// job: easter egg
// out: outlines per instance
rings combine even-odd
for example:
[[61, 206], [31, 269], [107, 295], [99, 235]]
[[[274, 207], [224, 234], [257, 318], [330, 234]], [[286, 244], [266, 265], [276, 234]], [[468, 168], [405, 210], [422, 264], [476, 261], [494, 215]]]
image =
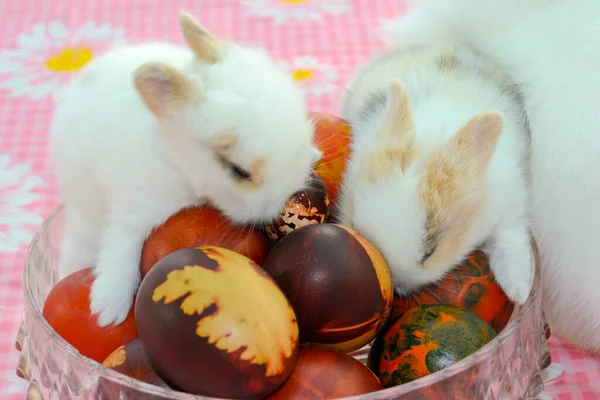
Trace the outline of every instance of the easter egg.
[[301, 349], [294, 370], [284, 385], [267, 399], [272, 400], [302, 400], [331, 399], [361, 395], [377, 391], [382, 389], [377, 377], [362, 363], [349, 355], [335, 351], [320, 349]]
[[144, 244], [141, 257], [141, 264], [142, 278], [160, 259], [177, 250], [189, 247], [209, 245], [225, 248], [240, 253], [262, 266], [268, 252], [268, 240], [264, 232], [252, 226], [236, 224], [223, 215], [220, 211], [210, 206], [203, 206], [183, 209], [167, 219], [165, 223], [153, 229]]
[[61, 280], [52, 288], [45, 301], [42, 313], [44, 318], [57, 334], [74, 347], [84, 356], [92, 359], [100, 363], [116, 348], [137, 337], [137, 331], [132, 310], [125, 320], [117, 326], [111, 325], [100, 327], [97, 320], [97, 316], [91, 314], [89, 296], [95, 277], [91, 268], [87, 268], [78, 271], [67, 276]]
[[294, 230], [302, 227], [308, 225], [326, 222], [329, 216], [329, 200], [327, 188], [323, 180], [317, 174], [310, 174], [306, 187], [292, 195], [284, 207], [279, 218], [277, 218], [270, 224], [265, 227], [265, 231], [272, 242], [276, 242], [282, 237]]
[[416, 307], [407, 311], [382, 332], [373, 343], [368, 356], [367, 365], [378, 377], [382, 385], [386, 388], [406, 383], [446, 368], [476, 351], [495, 337], [496, 333], [485, 321], [475, 314], [458, 306], [433, 304]]
[[143, 347], [139, 338], [135, 338], [114, 350], [102, 363], [105, 366], [130, 377], [141, 381], [166, 388], [171, 388], [156, 372], [152, 366], [149, 358]]
[[490, 268], [489, 257], [483, 251], [477, 250], [472, 252], [455, 268], [439, 281], [435, 282], [408, 296], [404, 297], [395, 296], [391, 320], [415, 306], [429, 304], [450, 304], [464, 308], [474, 313], [489, 323], [496, 332], [500, 332], [507, 324], [515, 305], [506, 295], [494, 279], [494, 275]]
[[391, 310], [393, 295], [393, 287], [390, 273], [384, 258], [375, 246], [355, 231], [336, 224], [327, 223], [306, 226], [296, 230], [283, 237], [272, 249], [263, 267], [273, 278], [286, 295], [295, 311], [299, 324], [301, 345], [324, 348], [345, 352], [349, 352], [359, 349], [371, 341], [380, 330], [388, 317]]
[[351, 153], [352, 135], [350, 126], [346, 120], [331, 114], [316, 112], [311, 112], [308, 117], [313, 120], [314, 126], [314, 138], [315, 144], [323, 154], [322, 158], [315, 166], [315, 171], [324, 181], [328, 189], [329, 198], [331, 202], [331, 215], [335, 216], [336, 207], [340, 194], [340, 188], [342, 183], [342, 179], [346, 169], [346, 163]]
[[241, 399], [265, 396], [279, 387], [291, 373], [296, 361], [298, 349], [298, 327], [293, 309], [284, 295], [267, 273], [250, 259], [230, 250], [213, 246], [181, 249], [161, 259], [149, 272], [141, 283], [135, 305], [135, 316], [141, 342], [155, 367], [167, 381], [184, 391], [195, 394], [216, 397]]

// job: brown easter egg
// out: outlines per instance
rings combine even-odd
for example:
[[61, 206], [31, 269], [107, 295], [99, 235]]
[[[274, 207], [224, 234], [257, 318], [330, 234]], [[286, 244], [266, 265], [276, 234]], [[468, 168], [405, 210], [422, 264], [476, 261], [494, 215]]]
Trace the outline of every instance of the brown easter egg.
[[264, 269], [270, 274], [286, 295], [295, 311], [300, 329], [300, 340], [302, 345], [325, 348], [345, 352], [349, 352], [359, 349], [371, 341], [382, 327], [390, 313], [393, 299], [393, 287], [390, 273], [384, 258], [375, 246], [358, 233], [348, 228], [335, 224], [326, 223], [305, 226], [290, 233], [281, 239], [272, 249], [264, 265]]
[[346, 354], [334, 351], [321, 349], [302, 349], [299, 353], [296, 367], [284, 385], [268, 399], [273, 400], [304, 400], [331, 399], [361, 395], [377, 391], [382, 389], [378, 379], [367, 367], [354, 358]]
[[264, 232], [257, 228], [250, 226], [237, 224], [231, 221], [218, 210], [209, 206], [202, 206], [183, 209], [170, 217], [164, 224], [155, 228], [148, 237], [142, 250], [141, 263], [142, 277], [160, 260], [167, 255], [177, 250], [189, 247], [210, 245], [225, 248], [239, 253], [251, 259], [261, 266], [268, 252], [268, 240]]
[[432, 304], [451, 304], [467, 309], [480, 317], [493, 327], [496, 332], [500, 332], [506, 326], [514, 308], [514, 304], [495, 281], [493, 273], [490, 269], [489, 257], [483, 251], [477, 250], [472, 252], [456, 267], [443, 278], [437, 282], [433, 283], [408, 296], [402, 297], [395, 295], [391, 320], [408, 310], [419, 305]]
[[140, 339], [154, 366], [170, 382], [187, 392], [207, 396], [242, 399], [266, 396], [280, 386], [294, 369], [298, 350], [298, 327], [293, 309], [284, 295], [270, 276], [250, 259], [230, 250], [212, 246], [181, 249], [165, 257], [152, 268], [141, 283], [135, 306], [135, 316]]
[[308, 114], [314, 123], [314, 139], [316, 146], [322, 151], [323, 156], [315, 166], [315, 171], [324, 181], [328, 189], [329, 198], [331, 202], [330, 213], [333, 218], [335, 215], [343, 178], [346, 168], [347, 162], [351, 154], [352, 134], [350, 126], [348, 122], [340, 117], [330, 114], [317, 112], [312, 112]]
[[329, 200], [327, 187], [322, 179], [314, 173], [309, 176], [308, 183], [305, 188], [293, 194], [284, 207], [280, 216], [271, 224], [266, 226], [265, 230], [270, 240], [274, 243], [290, 232], [301, 227], [308, 225], [326, 222], [329, 216]]
[[100, 363], [117, 347], [138, 336], [132, 309], [123, 323], [116, 326], [112, 325], [102, 327], [98, 325], [97, 316], [91, 314], [90, 307], [90, 291], [95, 278], [92, 268], [86, 268], [78, 271], [67, 276], [61, 280], [53, 287], [45, 301], [43, 309], [43, 316], [50, 326], [55, 330], [57, 334], [74, 347], [84, 356], [92, 359]]
[[138, 380], [158, 386], [166, 388], [171, 388], [156, 372], [152, 366], [149, 358], [143, 347], [138, 337], [115, 349], [104, 361], [103, 365], [125, 375]]

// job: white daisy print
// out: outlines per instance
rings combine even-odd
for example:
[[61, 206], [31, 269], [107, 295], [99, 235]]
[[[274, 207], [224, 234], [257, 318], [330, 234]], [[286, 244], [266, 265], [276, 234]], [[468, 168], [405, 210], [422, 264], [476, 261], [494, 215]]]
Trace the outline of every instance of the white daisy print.
[[107, 25], [96, 25], [93, 21], [88, 21], [76, 29], [70, 29], [59, 21], [53, 21], [46, 23], [39, 23], [33, 26], [30, 32], [19, 34], [16, 39], [17, 49], [0, 51], [0, 89], [6, 89], [12, 97], [27, 96], [33, 99], [40, 99], [49, 94], [54, 94], [61, 85], [70, 79], [72, 73], [84, 67], [98, 53], [117, 44], [124, 42], [123, 30], [113, 29]]
[[0, 253], [17, 251], [21, 245], [29, 243], [37, 228], [43, 221], [42, 217], [26, 209], [30, 205], [38, 199], [39, 195], [33, 192], [41, 185], [42, 181], [39, 177], [28, 174], [29, 166], [25, 164], [11, 165], [11, 157], [6, 154], [0, 154], [0, 203]]
[[338, 79], [338, 75], [334, 66], [322, 62], [316, 58], [311, 56], [303, 56], [293, 59], [291, 62], [281, 61], [280, 65], [290, 73], [293, 79], [297, 82], [309, 93], [319, 96], [332, 93], [336, 90], [337, 86], [335, 83]]
[[328, 14], [333, 15], [339, 15], [344, 13], [350, 9], [350, 0], [243, 0], [243, 4], [251, 14], [261, 17], [272, 18], [275, 24], [280, 24], [290, 19], [301, 20], [310, 20], [317, 21], [322, 19], [324, 15]]

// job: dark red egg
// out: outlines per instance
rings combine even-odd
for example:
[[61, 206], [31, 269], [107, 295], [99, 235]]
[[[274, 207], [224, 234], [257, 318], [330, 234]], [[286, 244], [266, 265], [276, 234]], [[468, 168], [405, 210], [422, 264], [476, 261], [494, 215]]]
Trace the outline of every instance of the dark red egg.
[[345, 352], [349, 352], [359, 349], [371, 341], [380, 330], [390, 314], [393, 297], [393, 287], [390, 273], [384, 258], [375, 246], [358, 233], [350, 229], [336, 224], [325, 223], [305, 226], [290, 233], [281, 239], [272, 249], [263, 267], [273, 278], [286, 295], [295, 311], [299, 324], [301, 345], [325, 348]]
[[116, 371], [132, 378], [158, 386], [166, 388], [171, 388], [157, 373], [152, 366], [149, 358], [143, 347], [138, 337], [115, 349], [104, 361], [103, 365]]
[[359, 361], [349, 355], [335, 351], [320, 349], [303, 349], [299, 351], [298, 360], [293, 372], [284, 385], [268, 399], [273, 400], [306, 400], [331, 399], [361, 395], [377, 391], [382, 389], [378, 379], [368, 368]]
[[263, 397], [277, 389], [291, 373], [296, 361], [298, 349], [298, 327], [292, 307], [272, 278], [253, 261], [233, 251], [213, 246], [204, 246], [179, 250], [161, 259], [149, 272], [141, 283], [135, 306], [135, 316], [140, 339], [154, 366], [167, 381], [184, 391], [206, 396], [241, 399]]
[[496, 332], [500, 332], [506, 326], [514, 308], [514, 304], [506, 295], [494, 279], [494, 275], [490, 268], [489, 258], [487, 254], [477, 249], [471, 253], [455, 268], [439, 281], [425, 287], [409, 296], [404, 297], [394, 296], [394, 302], [391, 320], [408, 310], [419, 305], [432, 304], [450, 304], [464, 308], [476, 314], [490, 324]]
[[321, 177], [314, 173], [309, 176], [306, 187], [292, 195], [284, 207], [279, 218], [278, 218], [271, 224], [266, 226], [265, 230], [269, 238], [272, 242], [276, 242], [284, 236], [289, 233], [304, 226], [327, 222], [329, 215], [329, 207], [330, 205], [327, 186]]

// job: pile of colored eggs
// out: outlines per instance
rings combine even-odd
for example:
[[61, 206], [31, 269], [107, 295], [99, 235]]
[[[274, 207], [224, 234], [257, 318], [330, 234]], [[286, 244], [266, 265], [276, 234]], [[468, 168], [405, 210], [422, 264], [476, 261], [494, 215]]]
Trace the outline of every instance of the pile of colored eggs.
[[[494, 281], [487, 256], [479, 250], [473, 253], [439, 284], [428, 287], [407, 299], [395, 296], [388, 266], [379, 250], [358, 232], [333, 222], [331, 187], [336, 197], [340, 188], [320, 175], [328, 176], [326, 166], [321, 165], [309, 179], [307, 187], [292, 196], [278, 220], [263, 230], [235, 225], [215, 209], [207, 206], [182, 210], [153, 231], [145, 243], [141, 257], [142, 281], [131, 313], [125, 322], [116, 327], [100, 328], [89, 311], [89, 288], [94, 279], [90, 269], [82, 270], [65, 278], [54, 287], [45, 304], [44, 316], [56, 332], [86, 356], [130, 377], [156, 385], [195, 394], [225, 398], [257, 398], [290, 399], [332, 398], [358, 395], [405, 383], [447, 367], [474, 352], [494, 337], [506, 324], [513, 306]], [[346, 124], [333, 131], [331, 117], [321, 116], [333, 138], [348, 144]], [[373, 342], [366, 366], [347, 354]], [[339, 171], [328, 171], [331, 176], [342, 177]]]

